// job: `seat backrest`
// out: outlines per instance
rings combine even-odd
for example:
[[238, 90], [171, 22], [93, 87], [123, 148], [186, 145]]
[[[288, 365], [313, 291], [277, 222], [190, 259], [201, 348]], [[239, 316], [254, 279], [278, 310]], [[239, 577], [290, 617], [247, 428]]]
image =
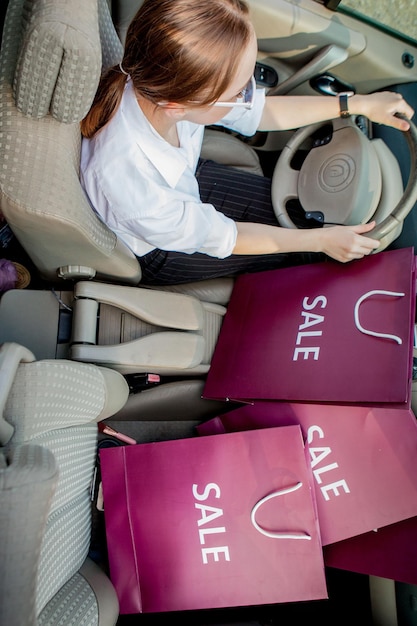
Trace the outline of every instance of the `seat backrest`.
[[97, 87], [102, 67], [116, 64], [122, 57], [122, 45], [116, 34], [106, 0], [9, 0], [0, 55], [0, 133], [3, 138], [0, 144], [0, 207], [13, 232], [44, 278], [56, 280], [57, 274], [65, 278], [87, 278], [96, 277], [128, 284], [138, 284], [141, 274], [137, 259], [94, 213], [80, 184], [79, 171], [81, 138], [79, 123], [90, 107]]
[[[4, 407], [3, 418], [11, 429], [2, 428], [4, 446], [0, 451], [0, 498], [2, 503], [0, 519], [0, 620], [2, 624], [33, 624], [33, 614], [21, 616], [22, 588], [32, 596], [24, 598], [25, 611], [33, 612], [38, 623], [92, 624], [115, 624], [118, 616], [118, 601], [111, 583], [99, 567], [86, 559], [89, 551], [91, 524], [91, 504], [90, 491], [96, 457], [97, 421], [108, 417], [121, 409], [127, 400], [129, 391], [125, 378], [112, 370], [65, 360], [36, 360], [28, 350], [16, 344], [6, 343], [0, 347], [0, 407]], [[14, 606], [18, 617], [9, 622]], [[7, 498], [11, 498], [12, 508], [4, 506]], [[105, 611], [98, 604], [103, 595]]]
[[[91, 106], [102, 69], [117, 64], [123, 56], [123, 48], [109, 9], [110, 0], [9, 0], [0, 53], [0, 133], [4, 138], [0, 143], [0, 208], [12, 230], [43, 278], [55, 281], [57, 276], [76, 280], [97, 278], [111, 282], [135, 285], [140, 282], [141, 272], [137, 257], [98, 217], [92, 209], [80, 184], [79, 175], [81, 140], [79, 123]], [[258, 158], [252, 149], [232, 137], [208, 130], [203, 144], [202, 155], [245, 170], [262, 173]], [[119, 0], [112, 3], [120, 35], [123, 40], [127, 26], [142, 0]]]

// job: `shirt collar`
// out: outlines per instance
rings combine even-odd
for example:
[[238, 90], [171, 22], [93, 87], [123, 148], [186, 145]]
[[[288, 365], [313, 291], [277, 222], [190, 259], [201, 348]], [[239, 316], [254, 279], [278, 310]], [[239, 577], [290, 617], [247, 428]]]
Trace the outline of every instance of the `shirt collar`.
[[[171, 187], [175, 187], [188, 165], [186, 156], [182, 150], [176, 149], [160, 136], [147, 119], [143, 113], [137, 101], [131, 80], [128, 80], [124, 92], [120, 109], [121, 113], [125, 120], [133, 139], [140, 148]], [[187, 130], [186, 126], [179, 124], [180, 142], [187, 146], [187, 142], [184, 134]]]

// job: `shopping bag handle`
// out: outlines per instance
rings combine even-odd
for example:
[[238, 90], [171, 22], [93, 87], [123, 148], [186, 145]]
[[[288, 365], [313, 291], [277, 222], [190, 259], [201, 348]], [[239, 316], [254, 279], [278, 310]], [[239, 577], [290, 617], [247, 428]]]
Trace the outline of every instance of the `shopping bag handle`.
[[276, 531], [270, 531], [263, 528], [256, 522], [256, 514], [258, 510], [266, 501], [292, 492], [297, 490], [302, 486], [302, 482], [299, 482], [294, 485], [277, 490], [260, 499], [253, 507], [251, 513], [251, 521], [254, 527], [262, 534], [268, 537], [278, 539], [304, 539], [311, 540], [311, 537], [308, 533], [295, 531], [296, 532], [290, 532], [284, 531], [280, 532]]
[[385, 295], [395, 297], [400, 297], [405, 296], [405, 293], [395, 292], [383, 290], [371, 290], [366, 293], [358, 299], [355, 306], [354, 313], [355, 325], [362, 333], [373, 336], [387, 339], [391, 339], [401, 345], [402, 343], [402, 339], [396, 335], [384, 333], [380, 333], [375, 331], [365, 329], [361, 324], [359, 320], [359, 308], [363, 301], [369, 297], [376, 295]]

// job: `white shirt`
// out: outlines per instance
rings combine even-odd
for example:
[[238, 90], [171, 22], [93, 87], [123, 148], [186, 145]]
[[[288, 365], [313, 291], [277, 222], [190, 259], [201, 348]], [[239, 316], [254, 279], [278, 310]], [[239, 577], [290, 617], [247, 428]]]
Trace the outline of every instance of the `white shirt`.
[[[81, 182], [94, 209], [101, 218], [131, 249], [138, 256], [142, 256], [156, 248], [189, 253], [200, 252], [223, 259], [231, 254], [236, 243], [237, 231], [236, 224], [217, 210], [210, 204], [201, 202], [195, 173], [202, 145], [204, 126], [186, 121], [177, 124], [180, 147], [176, 148], [163, 139], [146, 119], [136, 99], [132, 84], [128, 79], [119, 108], [110, 122], [91, 139], [83, 139], [81, 155]], [[262, 114], [265, 98], [264, 90], [257, 90], [255, 104], [251, 111], [235, 106], [220, 123], [245, 135], [254, 135]]]

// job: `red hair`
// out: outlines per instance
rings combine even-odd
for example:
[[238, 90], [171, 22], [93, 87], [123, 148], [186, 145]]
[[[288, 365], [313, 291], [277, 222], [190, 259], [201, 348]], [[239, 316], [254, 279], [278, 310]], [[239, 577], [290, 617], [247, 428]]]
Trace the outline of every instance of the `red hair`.
[[[130, 76], [136, 93], [156, 104], [162, 101], [167, 102], [187, 103], [198, 100], [200, 106], [210, 104], [222, 95], [234, 77], [241, 57], [253, 31], [249, 17], [248, 7], [243, 0], [145, 0], [133, 19], [127, 31], [122, 68]], [[90, 138], [111, 119], [120, 103], [127, 77], [116, 65], [102, 77], [91, 109], [80, 125], [83, 136]]]

